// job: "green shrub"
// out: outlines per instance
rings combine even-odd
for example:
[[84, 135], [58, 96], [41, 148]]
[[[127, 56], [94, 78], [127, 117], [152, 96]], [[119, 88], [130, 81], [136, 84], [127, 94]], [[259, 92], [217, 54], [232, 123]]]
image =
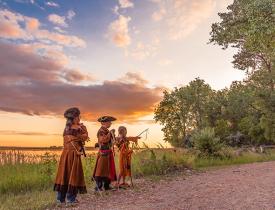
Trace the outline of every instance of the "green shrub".
[[220, 152], [224, 145], [223, 144], [220, 140], [220, 138], [215, 136], [215, 133], [213, 128], [211, 128], [207, 127], [194, 133], [192, 136], [192, 140], [194, 143], [195, 149], [197, 149], [200, 153], [200, 155], [205, 156], [212, 156], [216, 157], [220, 156], [219, 152]]
[[167, 174], [176, 170], [178, 170], [182, 168], [190, 167], [191, 163], [191, 156], [185, 152], [178, 150], [168, 149], [170, 150], [164, 149], [152, 149], [148, 148], [144, 150], [133, 155], [132, 166], [133, 175], [136, 177], [152, 175], [162, 175]]
[[217, 120], [214, 130], [216, 135], [220, 137], [221, 140], [225, 141], [225, 138], [230, 134], [230, 130], [229, 125], [227, 121], [223, 119], [219, 120]]

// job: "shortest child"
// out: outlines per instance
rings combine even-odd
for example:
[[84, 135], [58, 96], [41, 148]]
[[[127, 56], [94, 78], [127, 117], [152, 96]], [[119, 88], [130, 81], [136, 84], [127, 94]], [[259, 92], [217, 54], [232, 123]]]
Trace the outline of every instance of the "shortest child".
[[[121, 125], [118, 129], [118, 136], [116, 139], [116, 144], [119, 150], [119, 167], [118, 186], [128, 186], [127, 185], [125, 182], [126, 176], [131, 177], [131, 158], [133, 151], [133, 150], [129, 148], [130, 141], [131, 142], [137, 143], [137, 140], [141, 138], [139, 137], [126, 137], [127, 133], [127, 131], [126, 127], [122, 126]], [[120, 185], [120, 181], [122, 177], [123, 181], [124, 182]]]

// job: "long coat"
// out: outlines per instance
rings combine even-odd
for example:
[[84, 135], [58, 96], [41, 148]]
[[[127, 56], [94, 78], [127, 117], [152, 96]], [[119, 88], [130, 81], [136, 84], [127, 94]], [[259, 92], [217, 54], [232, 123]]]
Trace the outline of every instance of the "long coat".
[[117, 146], [119, 149], [119, 173], [121, 177], [131, 176], [131, 161], [133, 150], [129, 148], [129, 144], [131, 140], [131, 142], [136, 142], [138, 138], [139, 137], [117, 137]]
[[117, 178], [115, 168], [114, 155], [112, 149], [111, 135], [108, 129], [103, 127], [101, 127], [97, 133], [98, 141], [100, 148], [98, 153], [96, 162], [93, 174], [93, 178], [106, 178], [110, 180], [110, 181], [114, 181], [118, 179]]
[[73, 129], [69, 127], [65, 128], [63, 136], [64, 138], [64, 145], [62, 153], [60, 159], [57, 173], [54, 188], [55, 192], [56, 191], [71, 193], [87, 193], [84, 177], [83, 169], [81, 160], [81, 156], [79, 152], [81, 148], [81, 143], [87, 139], [88, 135], [87, 130], [85, 126], [81, 125], [81, 128], [77, 129]]

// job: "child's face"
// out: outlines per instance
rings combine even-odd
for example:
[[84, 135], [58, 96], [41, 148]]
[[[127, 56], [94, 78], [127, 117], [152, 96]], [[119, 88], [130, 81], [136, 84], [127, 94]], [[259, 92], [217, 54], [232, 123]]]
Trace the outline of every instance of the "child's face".
[[73, 119], [73, 124], [79, 124], [80, 122], [80, 116], [78, 116]]
[[103, 124], [101, 125], [107, 128], [110, 128], [112, 124], [111, 120], [110, 122], [104, 122], [100, 123]]
[[120, 131], [120, 135], [124, 137], [127, 135], [127, 130], [123, 129]]

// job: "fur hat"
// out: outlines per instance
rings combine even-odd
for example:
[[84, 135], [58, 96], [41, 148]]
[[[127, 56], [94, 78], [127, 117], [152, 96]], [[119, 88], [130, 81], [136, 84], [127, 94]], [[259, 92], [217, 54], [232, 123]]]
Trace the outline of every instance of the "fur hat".
[[64, 116], [64, 117], [68, 119], [72, 119], [79, 116], [80, 114], [80, 110], [76, 107], [72, 107], [74, 108], [70, 108], [65, 111]]

